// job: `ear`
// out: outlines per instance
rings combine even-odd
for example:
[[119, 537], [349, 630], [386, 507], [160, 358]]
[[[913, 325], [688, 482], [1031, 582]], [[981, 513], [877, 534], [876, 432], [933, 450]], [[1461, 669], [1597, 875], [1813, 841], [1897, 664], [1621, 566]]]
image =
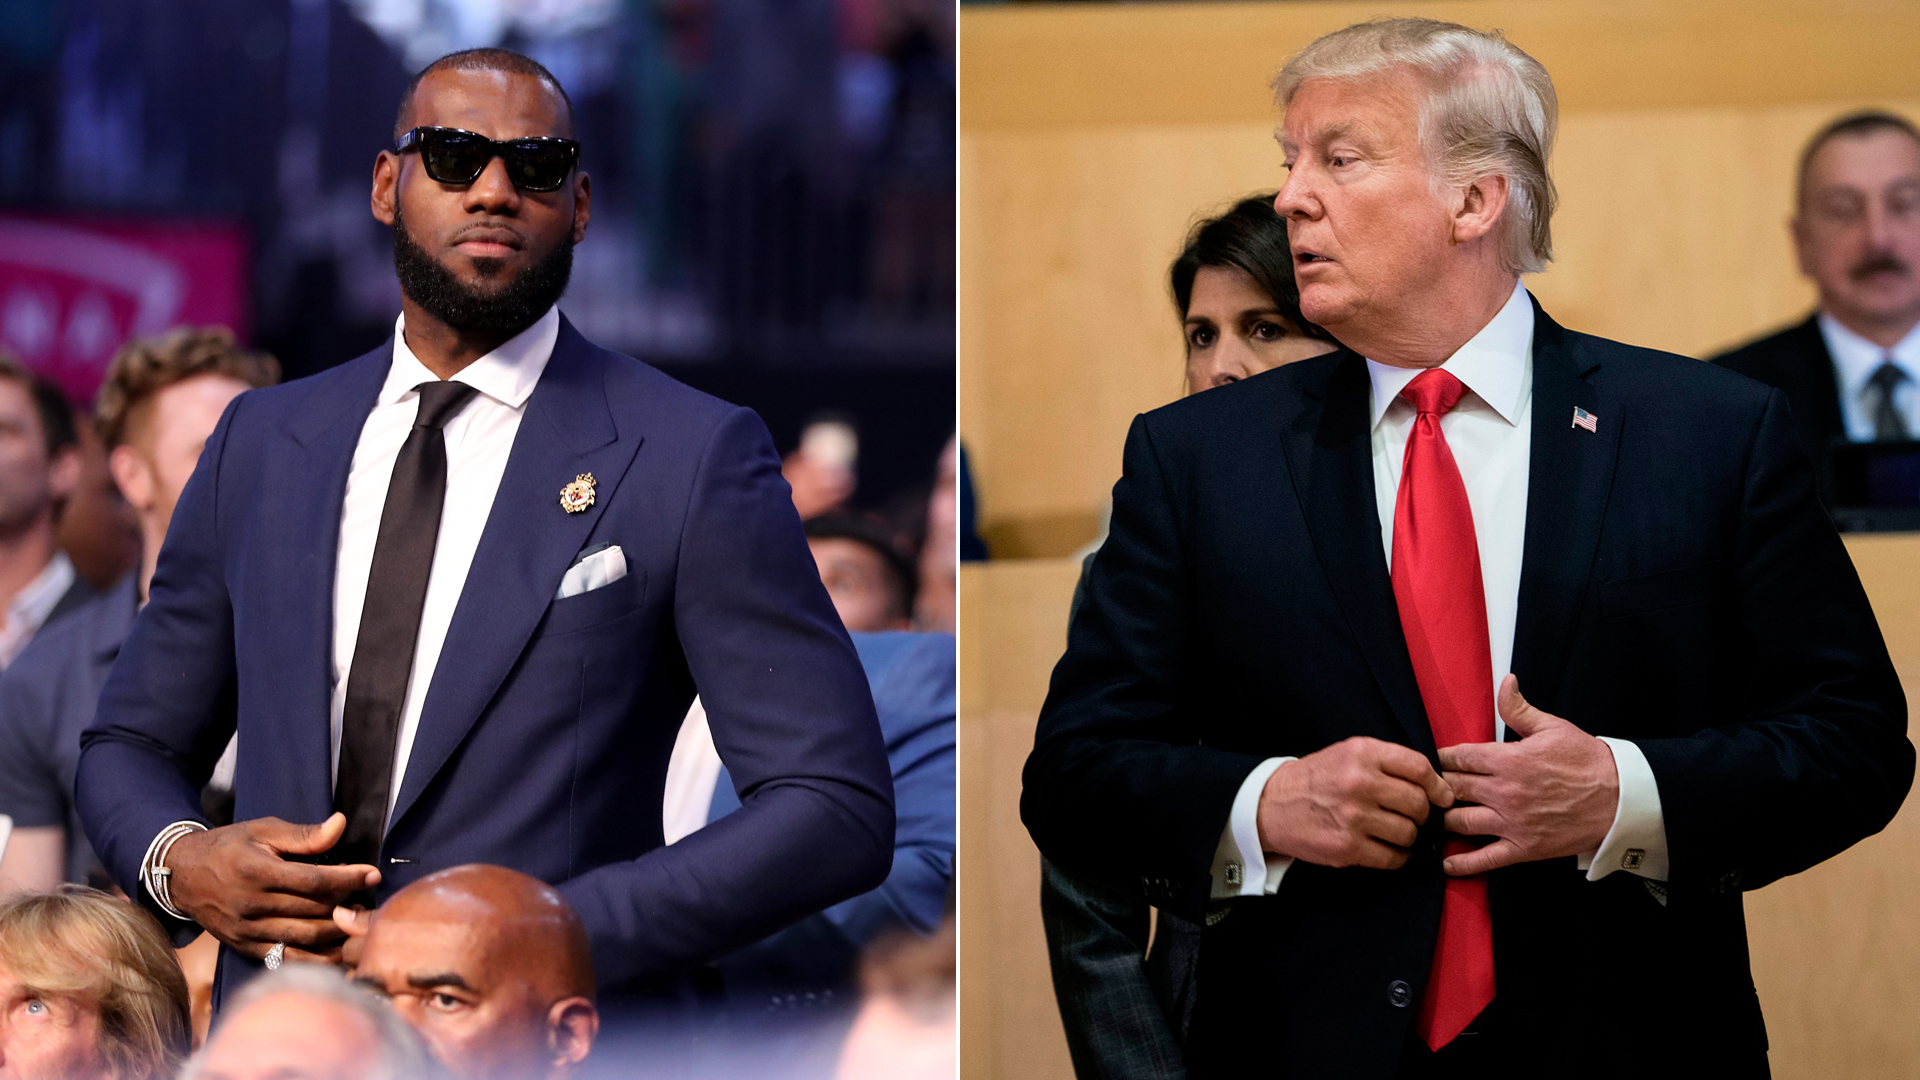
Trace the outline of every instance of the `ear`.
[[82, 468], [79, 448], [75, 446], [66, 448], [55, 455], [49, 465], [49, 495], [56, 500], [65, 500], [71, 497], [78, 488]]
[[373, 173], [370, 205], [373, 216], [383, 224], [390, 226], [394, 224], [397, 199], [397, 188], [401, 163], [399, 156], [391, 151], [383, 150], [377, 155]]
[[578, 244], [584, 240], [590, 216], [591, 190], [590, 176], [584, 171], [577, 171], [574, 183], [575, 202], [573, 228], [573, 243]]
[[136, 512], [143, 513], [152, 508], [154, 483], [152, 470], [146, 460], [132, 446], [123, 444], [114, 448], [108, 456], [108, 469], [121, 494]]
[[1502, 217], [1509, 198], [1509, 178], [1496, 174], [1478, 178], [1462, 190], [1454, 215], [1453, 236], [1455, 243], [1463, 244], [1478, 240], [1490, 234]]
[[549, 1010], [549, 1045], [553, 1064], [557, 1067], [573, 1067], [584, 1061], [590, 1053], [600, 1027], [600, 1019], [594, 1004], [583, 997], [570, 997], [554, 1003]]

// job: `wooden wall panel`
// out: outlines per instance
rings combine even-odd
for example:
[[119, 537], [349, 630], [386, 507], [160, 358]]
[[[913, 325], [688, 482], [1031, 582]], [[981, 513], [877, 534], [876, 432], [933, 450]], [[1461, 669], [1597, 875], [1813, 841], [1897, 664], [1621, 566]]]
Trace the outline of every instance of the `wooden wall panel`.
[[1079, 567], [1072, 559], [962, 565], [961, 600], [965, 615], [961, 637], [959, 886], [963, 1078], [970, 1080], [1066, 1079], [1072, 1071], [1054, 997], [1038, 912], [1039, 855], [1018, 818], [1020, 776], [1051, 670], [1065, 646], [1065, 617]]
[[1330, 2], [1003, 6], [966, 9], [962, 17], [962, 122], [972, 129], [1263, 120], [1268, 116], [1267, 82], [1286, 57], [1320, 34], [1380, 15], [1416, 15], [1500, 30], [1550, 69], [1564, 109], [1652, 109], [1707, 105], [1757, 106], [1850, 98], [1912, 96], [1920, 7], [1902, 0], [1334, 0]]

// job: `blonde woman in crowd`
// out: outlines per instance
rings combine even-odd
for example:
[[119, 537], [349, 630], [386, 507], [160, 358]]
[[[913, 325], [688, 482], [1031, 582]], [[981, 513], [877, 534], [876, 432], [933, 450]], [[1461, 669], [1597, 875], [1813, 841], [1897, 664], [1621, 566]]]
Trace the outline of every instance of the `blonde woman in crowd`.
[[153, 917], [132, 905], [90, 888], [67, 886], [55, 892], [22, 894], [0, 902], [0, 1059], [0, 1070], [14, 1080], [48, 1080], [67, 1077], [98, 1077], [107, 1080], [159, 1080], [175, 1076], [191, 1047], [187, 985], [173, 952]]

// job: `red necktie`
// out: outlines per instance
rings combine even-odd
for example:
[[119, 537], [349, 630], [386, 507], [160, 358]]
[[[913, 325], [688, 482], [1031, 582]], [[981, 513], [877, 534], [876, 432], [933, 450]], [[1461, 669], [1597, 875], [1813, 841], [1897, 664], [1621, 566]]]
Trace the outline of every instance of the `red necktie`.
[[[1395, 510], [1391, 580], [1415, 676], [1437, 746], [1493, 741], [1495, 708], [1485, 599], [1473, 520], [1464, 485], [1441, 428], [1440, 418], [1456, 405], [1466, 388], [1455, 376], [1437, 367], [1420, 373], [1400, 392], [1418, 411], [1405, 451]], [[1491, 919], [1485, 877], [1450, 878], [1446, 879], [1438, 944], [1418, 1019], [1420, 1036], [1435, 1051], [1449, 1043], [1492, 1001], [1495, 992]], [[1447, 855], [1473, 848], [1459, 837], [1447, 839]]]

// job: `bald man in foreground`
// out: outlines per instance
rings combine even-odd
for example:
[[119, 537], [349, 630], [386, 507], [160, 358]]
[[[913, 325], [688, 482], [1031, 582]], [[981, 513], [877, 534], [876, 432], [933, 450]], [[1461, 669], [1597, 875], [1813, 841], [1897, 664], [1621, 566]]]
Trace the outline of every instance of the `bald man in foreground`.
[[420, 1039], [374, 996], [348, 984], [335, 967], [297, 963], [255, 981], [228, 1002], [206, 1047], [183, 1069], [180, 1080], [429, 1080], [437, 1075]]
[[563, 1078], [588, 1057], [600, 1027], [587, 934], [579, 918], [554, 889], [528, 875], [498, 866], [466, 865], [432, 874], [399, 891], [375, 912], [337, 912], [341, 928], [362, 942], [354, 981], [390, 998], [396, 1013], [417, 1030], [449, 1072], [463, 1080]]

